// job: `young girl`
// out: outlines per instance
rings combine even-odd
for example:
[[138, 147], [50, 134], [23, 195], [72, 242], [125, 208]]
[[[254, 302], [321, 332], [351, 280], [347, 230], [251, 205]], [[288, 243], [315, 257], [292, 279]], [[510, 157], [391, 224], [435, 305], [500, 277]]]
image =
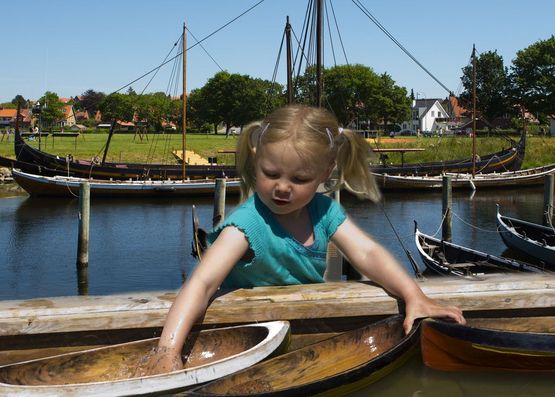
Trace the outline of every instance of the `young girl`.
[[324, 282], [323, 276], [326, 269], [326, 248], [330, 239], [343, 254], [361, 273], [404, 300], [406, 304], [405, 331], [409, 331], [416, 318], [430, 316], [449, 317], [458, 322], [465, 323], [462, 313], [458, 308], [442, 306], [427, 298], [413, 280], [389, 253], [354, 224], [337, 202], [317, 192], [320, 185], [327, 182], [332, 173], [336, 170], [337, 182], [330, 190], [345, 188], [359, 197], [377, 201], [381, 197], [368, 168], [369, 144], [354, 132], [340, 129], [334, 115], [323, 109], [296, 105], [278, 109], [261, 122], [246, 127], [240, 137], [237, 153], [237, 167], [242, 179], [243, 197], [253, 194], [229, 215], [225, 221], [215, 229], [209, 237], [211, 243], [191, 276], [180, 291], [168, 314], [157, 350], [149, 362], [149, 372], [154, 373], [168, 372], [182, 367], [180, 352], [187, 335], [195, 322], [205, 311], [210, 299], [220, 286], [231, 288], [246, 288], [265, 285], [281, 285]]

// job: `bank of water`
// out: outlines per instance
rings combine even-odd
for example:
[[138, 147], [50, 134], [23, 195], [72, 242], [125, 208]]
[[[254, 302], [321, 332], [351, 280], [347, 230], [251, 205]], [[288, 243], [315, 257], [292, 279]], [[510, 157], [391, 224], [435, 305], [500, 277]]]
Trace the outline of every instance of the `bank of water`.
[[[201, 224], [207, 228], [211, 225], [213, 206], [210, 198], [196, 199], [155, 199], [125, 200], [93, 199], [91, 204], [90, 249], [87, 288], [89, 295], [97, 295], [141, 291], [177, 289], [196, 264], [191, 253], [191, 206], [196, 205]], [[79, 294], [76, 264], [78, 218], [77, 200], [29, 198], [12, 192], [0, 197], [0, 299], [22, 299]], [[525, 375], [444, 373], [425, 368], [418, 356], [409, 363], [379, 382], [360, 392], [355, 396], [551, 396], [555, 381], [550, 375]], [[405, 247], [420, 262], [414, 245], [413, 232], [415, 219], [422, 231], [431, 234], [438, 232], [441, 219], [441, 193], [391, 194], [387, 193], [382, 205], [371, 204], [343, 195], [342, 202], [350, 216], [364, 229], [389, 249], [411, 271], [405, 252]], [[504, 214], [540, 222], [543, 202], [542, 188], [500, 191], [456, 192], [453, 197], [453, 241], [496, 255], [515, 255], [506, 249], [495, 229], [495, 205], [499, 203]], [[228, 199], [227, 212], [232, 209], [238, 200]]]

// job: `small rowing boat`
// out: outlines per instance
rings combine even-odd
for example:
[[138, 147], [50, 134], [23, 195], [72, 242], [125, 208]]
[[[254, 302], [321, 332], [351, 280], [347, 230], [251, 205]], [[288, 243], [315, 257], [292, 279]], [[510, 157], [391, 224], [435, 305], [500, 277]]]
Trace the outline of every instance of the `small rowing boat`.
[[415, 222], [415, 243], [423, 262], [430, 271], [445, 275], [452, 275], [469, 279], [477, 279], [482, 275], [488, 273], [521, 272], [544, 272], [544, 269], [530, 264], [507, 258], [492, 255], [430, 236], [420, 231]]
[[499, 205], [497, 205], [497, 215], [496, 215], [498, 231], [503, 241], [508, 247], [519, 251], [536, 259], [541, 261], [546, 265], [555, 266], [555, 230], [554, 228], [502, 215], [499, 210]]
[[132, 396], [177, 391], [224, 376], [253, 365], [278, 351], [284, 350], [289, 338], [289, 323], [284, 320], [264, 323], [207, 330], [189, 334], [182, 353], [185, 358], [183, 369], [168, 373], [146, 376], [137, 375], [137, 369], [146, 362], [149, 354], [156, 345], [159, 338], [154, 338], [54, 356], [12, 364], [0, 367], [0, 396]]
[[421, 347], [424, 364], [430, 368], [447, 371], [535, 371], [550, 372], [555, 371], [555, 317], [515, 317], [513, 318], [469, 318], [466, 325], [434, 319], [427, 319], [422, 322], [421, 328]]
[[417, 351], [418, 341], [418, 324], [415, 325], [409, 334], [405, 335], [402, 324], [404, 316], [397, 315], [304, 347], [274, 358], [232, 375], [220, 379], [187, 392], [188, 396], [278, 396], [341, 395], [358, 390], [381, 378], [404, 363]]

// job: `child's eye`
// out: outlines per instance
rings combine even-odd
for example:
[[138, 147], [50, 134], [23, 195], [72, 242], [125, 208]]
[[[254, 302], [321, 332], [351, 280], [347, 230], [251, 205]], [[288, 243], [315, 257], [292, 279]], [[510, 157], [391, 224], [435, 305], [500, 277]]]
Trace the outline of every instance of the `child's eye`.
[[307, 183], [311, 181], [311, 179], [306, 177], [293, 177], [292, 180], [295, 183], [299, 184], [303, 184]]
[[280, 176], [277, 173], [265, 170], [263, 170], [264, 175], [269, 178], [272, 179], [278, 178]]

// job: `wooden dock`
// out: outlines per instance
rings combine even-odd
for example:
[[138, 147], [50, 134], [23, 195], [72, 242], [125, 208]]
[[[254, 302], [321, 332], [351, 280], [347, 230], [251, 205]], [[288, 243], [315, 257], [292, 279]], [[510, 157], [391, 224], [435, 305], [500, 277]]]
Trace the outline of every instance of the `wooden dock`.
[[[202, 322], [202, 326], [242, 323], [282, 319], [290, 320], [331, 319], [382, 316], [397, 313], [399, 309], [398, 302], [381, 288], [365, 282], [331, 282], [329, 283], [279, 287], [260, 287], [252, 289], [239, 289], [220, 296], [211, 303]], [[103, 296], [83, 296], [4, 301], [0, 301], [0, 336], [82, 331], [129, 329], [161, 327], [175, 295], [175, 291], [163, 291]], [[486, 275], [482, 281], [472, 281], [456, 278], [431, 278], [418, 282], [427, 295], [445, 304], [456, 305], [465, 311], [465, 315], [513, 315], [555, 315], [555, 276], [539, 274]]]

